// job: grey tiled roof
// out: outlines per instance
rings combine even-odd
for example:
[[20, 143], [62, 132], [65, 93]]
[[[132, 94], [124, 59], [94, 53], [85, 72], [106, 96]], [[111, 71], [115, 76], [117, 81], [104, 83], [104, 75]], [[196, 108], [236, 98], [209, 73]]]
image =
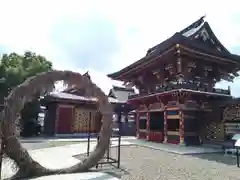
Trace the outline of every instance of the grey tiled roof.
[[120, 101], [117, 99], [112, 97], [108, 97], [108, 101], [111, 103], [125, 103], [127, 101]]
[[116, 100], [120, 102], [126, 102], [128, 100], [128, 96], [131, 95], [135, 94], [134, 89], [126, 88], [121, 87], [113, 86], [114, 87], [110, 90], [109, 97], [111, 97]]
[[50, 96], [56, 98], [64, 99], [75, 100], [84, 101], [88, 101], [97, 102], [98, 100], [97, 98], [93, 97], [88, 97], [80, 96], [72, 94], [70, 94], [62, 92], [57, 92], [59, 93], [51, 93]]

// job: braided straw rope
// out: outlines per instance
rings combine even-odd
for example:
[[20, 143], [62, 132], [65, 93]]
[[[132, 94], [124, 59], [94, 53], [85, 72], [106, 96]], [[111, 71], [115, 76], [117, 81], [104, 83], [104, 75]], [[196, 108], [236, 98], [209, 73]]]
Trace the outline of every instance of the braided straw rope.
[[[18, 173], [11, 179], [27, 178], [27, 177], [47, 175], [52, 174], [67, 173], [84, 172], [88, 170], [92, 167], [96, 165], [98, 161], [102, 158], [109, 144], [112, 131], [111, 124], [112, 126], [112, 114], [113, 114], [111, 105], [109, 104], [107, 96], [103, 93], [101, 89], [96, 86], [90, 79], [78, 73], [73, 72], [69, 71], [52, 71], [50, 72], [42, 73], [35, 76], [27, 79], [25, 82], [13, 89], [5, 101], [5, 107], [1, 114], [1, 118], [2, 122], [1, 126], [3, 135], [6, 145], [5, 153], [6, 153], [8, 157], [15, 161], [16, 164], [19, 168]], [[78, 89], [85, 89], [85, 96], [97, 97], [99, 102], [99, 110], [102, 115], [102, 120], [103, 124], [100, 133], [100, 139], [94, 151], [84, 161], [73, 166], [65, 169], [54, 170], [43, 167], [39, 163], [32, 159], [26, 149], [22, 147], [21, 143], [16, 135], [16, 121], [18, 114], [23, 108], [24, 104], [32, 100], [34, 95], [39, 92], [42, 96], [45, 92], [49, 92], [53, 88], [54, 83], [62, 80], [69, 86], [75, 85]]]

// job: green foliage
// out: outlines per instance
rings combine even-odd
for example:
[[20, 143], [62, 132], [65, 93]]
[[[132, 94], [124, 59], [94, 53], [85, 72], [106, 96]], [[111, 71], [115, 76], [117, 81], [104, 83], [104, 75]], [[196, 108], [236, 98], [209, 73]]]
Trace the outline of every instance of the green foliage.
[[[16, 54], [18, 53], [3, 54], [0, 63], [0, 103], [3, 103], [3, 97], [7, 96], [11, 90], [13, 88], [24, 82], [27, 78], [36, 75], [37, 73], [46, 72], [52, 70], [52, 63], [42, 56], [29, 51], [27, 51], [22, 55]], [[35, 100], [25, 105], [24, 108], [21, 113], [21, 119], [20, 121], [23, 126], [23, 128], [28, 126], [28, 122], [31, 122], [36, 121], [37, 116], [40, 110], [39, 95], [36, 94]]]
[[28, 51], [21, 55], [15, 53], [5, 54], [4, 54], [1, 59], [0, 68], [0, 78], [5, 78], [5, 82], [0, 84], [0, 88], [1, 94], [5, 95], [6, 96], [7, 95], [9, 90], [10, 90], [14, 87], [20, 84], [27, 78], [35, 75], [38, 73], [44, 72], [48, 71], [52, 69], [52, 63], [46, 60], [46, 58], [40, 55], [36, 55], [35, 53]]

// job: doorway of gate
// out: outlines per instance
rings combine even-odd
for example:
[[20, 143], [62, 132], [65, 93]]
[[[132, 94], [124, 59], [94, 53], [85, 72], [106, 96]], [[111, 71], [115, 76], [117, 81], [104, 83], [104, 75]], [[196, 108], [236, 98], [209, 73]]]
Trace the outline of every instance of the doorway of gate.
[[161, 142], [163, 142], [164, 138], [164, 112], [162, 111], [158, 111], [154, 112], [150, 112], [150, 117], [149, 138], [150, 141]]
[[121, 136], [136, 136], [136, 128], [135, 115], [133, 114], [115, 114], [113, 118], [113, 125], [114, 123], [113, 127], [117, 127], [121, 129]]

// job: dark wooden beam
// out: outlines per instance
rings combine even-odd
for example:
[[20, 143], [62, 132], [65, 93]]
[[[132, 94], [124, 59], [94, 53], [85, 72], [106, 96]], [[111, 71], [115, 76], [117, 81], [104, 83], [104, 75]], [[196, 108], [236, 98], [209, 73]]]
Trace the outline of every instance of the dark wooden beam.
[[180, 49], [184, 51], [181, 51], [181, 53], [188, 53], [186, 54], [197, 56], [195, 57], [200, 56], [205, 57], [204, 59], [212, 61], [215, 61], [219, 63], [228, 63], [238, 65], [240, 66], [240, 62], [237, 62], [231, 59], [224, 58], [217, 56], [216, 56], [209, 54], [194, 50], [182, 45], [180, 45]]

